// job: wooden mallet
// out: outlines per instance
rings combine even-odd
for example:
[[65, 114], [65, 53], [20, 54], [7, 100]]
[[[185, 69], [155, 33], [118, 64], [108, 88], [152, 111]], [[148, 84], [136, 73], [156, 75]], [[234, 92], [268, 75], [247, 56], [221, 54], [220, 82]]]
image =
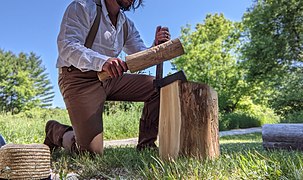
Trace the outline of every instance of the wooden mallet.
[[[138, 71], [143, 70], [150, 67], [179, 56], [185, 53], [182, 45], [179, 39], [177, 38], [172, 40], [171, 40], [161, 44], [139, 52], [129, 55], [125, 57], [126, 61], [125, 61], [127, 65], [130, 72], [134, 72]], [[111, 77], [106, 72], [102, 71], [98, 73], [98, 77], [100, 81], [103, 81]]]

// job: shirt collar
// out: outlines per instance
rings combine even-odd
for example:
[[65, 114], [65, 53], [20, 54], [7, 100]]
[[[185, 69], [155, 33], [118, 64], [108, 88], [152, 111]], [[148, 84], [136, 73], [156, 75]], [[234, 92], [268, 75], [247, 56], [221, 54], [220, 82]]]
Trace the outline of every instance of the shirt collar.
[[[103, 15], [106, 17], [110, 16], [109, 15], [108, 11], [105, 4], [105, 0], [101, 0], [102, 10]], [[125, 15], [122, 11], [121, 9], [118, 15], [118, 22], [121, 22], [122, 25], [126, 20], [126, 19]]]

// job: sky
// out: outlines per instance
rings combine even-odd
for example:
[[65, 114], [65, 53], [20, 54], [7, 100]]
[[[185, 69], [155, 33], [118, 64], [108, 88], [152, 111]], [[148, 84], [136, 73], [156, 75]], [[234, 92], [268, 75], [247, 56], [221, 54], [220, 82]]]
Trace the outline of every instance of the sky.
[[[21, 52], [28, 53], [33, 52], [42, 59], [42, 63], [54, 88], [55, 96], [53, 102], [53, 107], [66, 108], [57, 84], [58, 73], [55, 65], [58, 54], [56, 41], [62, 17], [67, 6], [73, 0], [32, 0], [24, 1], [4, 0], [0, 6], [0, 49], [7, 51], [12, 51], [15, 55]], [[134, 11], [126, 12], [126, 14], [135, 24], [140, 33], [142, 38], [147, 46], [151, 45], [154, 39], [155, 30], [158, 25], [169, 27], [172, 39], [180, 37], [181, 32], [181, 28], [189, 24], [193, 27], [198, 23], [202, 23], [207, 14], [222, 13], [228, 19], [234, 21], [240, 21], [244, 13], [252, 5], [252, 0], [144, 0], [144, 6]], [[164, 62], [164, 75], [172, 71], [170, 62]], [[149, 68], [147, 72], [155, 74], [155, 68]]]

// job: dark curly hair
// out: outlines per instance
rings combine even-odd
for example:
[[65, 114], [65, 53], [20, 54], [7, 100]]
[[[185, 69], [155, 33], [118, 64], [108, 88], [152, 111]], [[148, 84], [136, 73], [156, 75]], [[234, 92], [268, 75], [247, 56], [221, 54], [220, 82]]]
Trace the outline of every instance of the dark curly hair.
[[143, 6], [143, 0], [134, 0], [131, 6], [127, 8], [121, 7], [121, 10], [124, 11], [130, 11], [131, 9], [134, 10], [140, 7], [141, 6]]

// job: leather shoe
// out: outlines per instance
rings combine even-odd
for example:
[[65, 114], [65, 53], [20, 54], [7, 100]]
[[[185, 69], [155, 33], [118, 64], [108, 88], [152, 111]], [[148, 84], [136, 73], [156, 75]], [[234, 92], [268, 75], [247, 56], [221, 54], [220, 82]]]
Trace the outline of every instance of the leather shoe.
[[54, 120], [50, 120], [46, 123], [45, 130], [46, 136], [44, 142], [45, 145], [49, 146], [51, 152], [61, 147], [62, 147], [62, 141], [64, 133], [68, 131], [72, 131], [74, 129], [70, 126], [64, 125]]

